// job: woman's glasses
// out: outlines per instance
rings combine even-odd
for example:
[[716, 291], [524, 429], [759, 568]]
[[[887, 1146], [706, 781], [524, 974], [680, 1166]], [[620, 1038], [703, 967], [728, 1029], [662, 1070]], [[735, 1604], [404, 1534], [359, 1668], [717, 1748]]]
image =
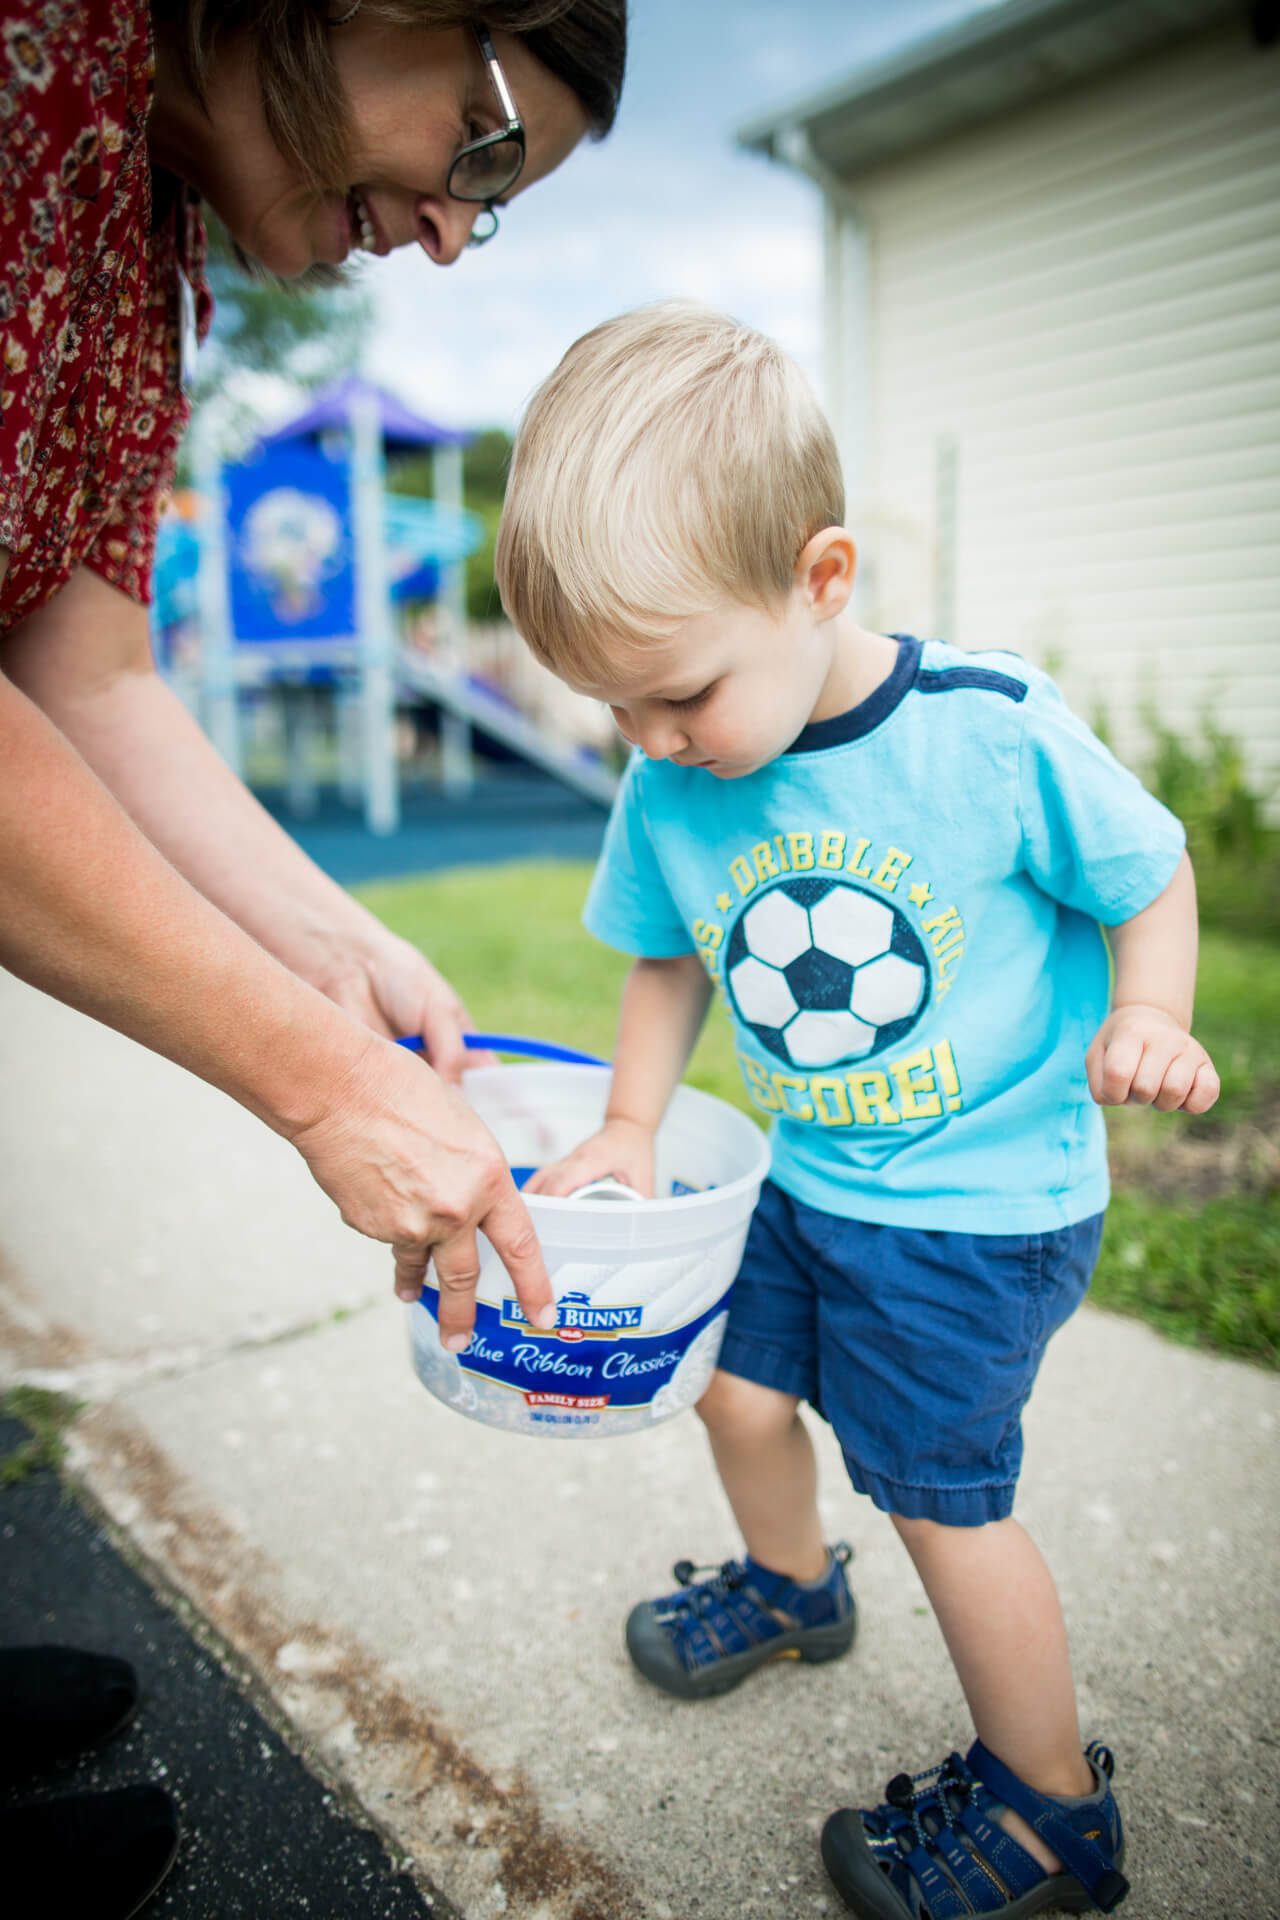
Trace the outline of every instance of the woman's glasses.
[[525, 131], [487, 29], [477, 25], [473, 30], [505, 119], [502, 128], [462, 145], [453, 159], [447, 179], [447, 191], [452, 198], [483, 205], [468, 242], [472, 246], [484, 245], [498, 231], [498, 217], [493, 202], [514, 187], [524, 166], [526, 154]]

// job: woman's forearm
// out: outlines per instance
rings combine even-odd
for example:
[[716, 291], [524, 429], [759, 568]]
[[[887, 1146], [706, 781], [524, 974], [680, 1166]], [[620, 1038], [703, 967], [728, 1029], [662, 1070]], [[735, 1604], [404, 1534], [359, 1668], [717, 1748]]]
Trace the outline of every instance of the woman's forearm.
[[287, 966], [313, 984], [331, 993], [342, 968], [385, 935], [379, 923], [303, 853], [228, 767], [173, 692], [153, 670], [119, 674], [106, 686], [59, 704], [51, 716], [153, 844], [204, 895]]
[[141, 832], [47, 717], [6, 678], [0, 679], [0, 963], [42, 989], [165, 1055], [221, 1089], [294, 1143], [349, 1225], [395, 1248], [397, 1292], [415, 1298], [433, 1259], [441, 1290], [440, 1337], [462, 1346], [473, 1322], [478, 1230], [484, 1232], [508, 1268], [526, 1313], [539, 1326], [555, 1324], [550, 1285], [533, 1230], [497, 1144], [456, 1092], [400, 1048], [378, 1038], [286, 968], [185, 881]]
[[697, 1041], [712, 994], [711, 984], [698, 956], [692, 953], [671, 958], [637, 960], [628, 976], [623, 993], [613, 1076], [607, 1112], [609, 1120], [625, 1119], [649, 1129], [656, 1129]]
[[145, 610], [82, 567], [50, 601], [0, 640], [0, 669], [52, 722], [151, 842], [194, 887], [289, 969], [374, 1032], [387, 1037], [419, 1034], [438, 1073], [455, 1081], [468, 1063], [463, 1037], [469, 1018], [455, 991], [417, 950], [390, 932], [312, 862], [233, 775], [153, 668]]
[[320, 994], [292, 975], [186, 882], [147, 840], [49, 720], [8, 679], [0, 680], [0, 963], [41, 989], [161, 1052], [222, 1089], [277, 1130], [291, 1136], [329, 1110], [335, 1086], [358, 1067], [372, 1039]]
[[9, 676], [49, 717], [151, 841], [197, 889], [292, 970], [340, 1000], [340, 969], [360, 964], [365, 946], [386, 939], [380, 924], [309, 860], [235, 777], [153, 667], [146, 611], [81, 567], [54, 598], [0, 642], [0, 662]]

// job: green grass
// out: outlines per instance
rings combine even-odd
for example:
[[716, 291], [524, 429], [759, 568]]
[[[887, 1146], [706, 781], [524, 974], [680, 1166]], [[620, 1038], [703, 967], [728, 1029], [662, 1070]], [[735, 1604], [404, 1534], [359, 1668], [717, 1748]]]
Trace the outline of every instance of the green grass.
[[[420, 947], [461, 993], [479, 1029], [528, 1034], [604, 1055], [612, 1054], [620, 992], [629, 964], [625, 957], [603, 948], [584, 931], [579, 920], [591, 870], [590, 864], [549, 862], [446, 872], [416, 880], [364, 886], [358, 896], [391, 927]], [[727, 1020], [710, 1019], [687, 1075], [690, 1082], [749, 1111], [736, 1064]]]
[[1223, 1091], [1218, 1106], [1199, 1124], [1218, 1131], [1275, 1111], [1280, 1101], [1280, 948], [1270, 939], [1211, 931], [1202, 934], [1195, 1025], [1196, 1034], [1212, 1055], [1222, 1080]]
[[64, 1433], [81, 1409], [81, 1403], [70, 1397], [30, 1386], [21, 1385], [8, 1390], [0, 1404], [4, 1414], [28, 1427], [30, 1437], [0, 1459], [0, 1488], [15, 1486], [42, 1469], [60, 1470], [66, 1454]]
[[[1280, 956], [1268, 940], [1210, 930], [1202, 940], [1196, 1031], [1218, 1064], [1224, 1091], [1215, 1112], [1199, 1120], [1130, 1110], [1113, 1117], [1117, 1185], [1094, 1288], [1097, 1303], [1140, 1317], [1176, 1339], [1280, 1366], [1280, 1203], [1268, 1158], [1280, 1113]], [[387, 923], [424, 950], [462, 993], [479, 1027], [535, 1034], [605, 1055], [612, 1051], [619, 993], [628, 962], [590, 939], [578, 919], [591, 868], [582, 863], [543, 863], [467, 870], [362, 888], [359, 895]], [[729, 1022], [712, 1014], [687, 1075], [690, 1082], [751, 1113], [735, 1063]]]
[[1197, 1205], [1175, 1206], [1137, 1190], [1116, 1188], [1091, 1293], [1096, 1304], [1142, 1318], [1173, 1339], [1280, 1366], [1280, 1195], [1222, 1195]]
[[1138, 1315], [1173, 1338], [1280, 1367], [1280, 1192], [1274, 1184], [1277, 1124], [1280, 1120], [1280, 955], [1273, 941], [1212, 930], [1202, 936], [1195, 1031], [1212, 1056], [1222, 1081], [1222, 1095], [1211, 1113], [1190, 1123], [1183, 1116], [1131, 1110], [1111, 1117], [1116, 1186], [1093, 1288], [1093, 1299], [1102, 1306]]

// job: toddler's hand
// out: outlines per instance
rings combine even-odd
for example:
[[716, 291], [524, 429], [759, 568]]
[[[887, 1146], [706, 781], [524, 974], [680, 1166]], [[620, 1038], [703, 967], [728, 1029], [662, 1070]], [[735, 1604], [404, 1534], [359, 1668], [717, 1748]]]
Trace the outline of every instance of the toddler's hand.
[[1116, 1009], [1102, 1025], [1085, 1055], [1089, 1087], [1095, 1101], [1103, 1105], [1153, 1105], [1163, 1112], [1181, 1110], [1194, 1115], [1205, 1113], [1217, 1100], [1221, 1082], [1205, 1049], [1170, 1014], [1154, 1006], [1132, 1004]]
[[646, 1196], [653, 1196], [653, 1132], [633, 1121], [617, 1119], [607, 1121], [602, 1129], [563, 1159], [541, 1169], [526, 1182], [523, 1192], [564, 1197], [592, 1182], [611, 1175]]

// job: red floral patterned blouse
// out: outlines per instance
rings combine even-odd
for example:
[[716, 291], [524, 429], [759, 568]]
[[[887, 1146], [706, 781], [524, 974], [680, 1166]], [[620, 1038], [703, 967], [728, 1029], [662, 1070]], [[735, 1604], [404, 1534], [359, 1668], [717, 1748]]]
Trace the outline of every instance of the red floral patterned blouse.
[[147, 0], [0, 1], [0, 543], [12, 556], [0, 593], [0, 632], [51, 599], [76, 566], [85, 564], [133, 600], [148, 603], [158, 511], [173, 479], [178, 443], [190, 412], [179, 365], [183, 272], [194, 294], [199, 335], [207, 332], [213, 306], [203, 277], [204, 233], [195, 198], [169, 176], [150, 172], [146, 136], [155, 69]]

